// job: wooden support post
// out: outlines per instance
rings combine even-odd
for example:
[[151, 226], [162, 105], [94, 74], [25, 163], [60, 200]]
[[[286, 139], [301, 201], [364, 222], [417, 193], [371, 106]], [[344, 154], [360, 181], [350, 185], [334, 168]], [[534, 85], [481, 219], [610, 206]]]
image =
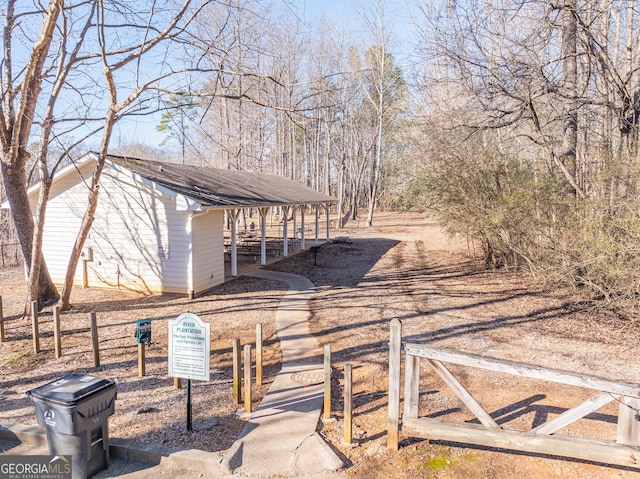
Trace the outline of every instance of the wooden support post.
[[3, 315], [2, 298], [0, 295], [0, 342], [4, 342], [5, 338], [4, 322]]
[[34, 351], [36, 354], [40, 352], [39, 331], [38, 318], [38, 301], [31, 301], [32, 323], [32, 327], [33, 345]]
[[331, 419], [331, 345], [327, 343], [324, 347], [324, 415], [323, 419], [327, 421]]
[[257, 323], [256, 326], [256, 386], [262, 386], [263, 366], [263, 344], [262, 323]]
[[240, 338], [233, 338], [233, 353], [232, 351], [233, 359], [232, 357], [233, 364], [233, 397], [235, 404], [240, 405], [242, 404], [242, 398], [241, 367], [241, 359]]
[[86, 260], [82, 260], [83, 280], [83, 289], [89, 288], [88, 287], [88, 269], [87, 265], [88, 261]]
[[420, 377], [420, 357], [411, 355], [405, 355], [405, 377], [404, 400], [404, 407], [403, 418], [406, 417], [417, 418], [418, 416], [419, 393]]
[[252, 411], [252, 375], [251, 352], [251, 345], [245, 345], [244, 348], [244, 401], [245, 413], [250, 414]]
[[96, 313], [91, 311], [90, 316], [90, 325], [92, 341], [92, 345], [94, 361], [94, 367], [100, 367], [100, 360], [99, 343], [97, 322]]
[[146, 367], [145, 363], [146, 357], [146, 344], [143, 342], [138, 343], [138, 377], [144, 377], [146, 373]]
[[53, 327], [54, 341], [55, 357], [60, 359], [61, 355], [61, 335], [60, 314], [60, 310], [59, 306], [55, 306], [53, 312]]
[[638, 447], [640, 444], [640, 399], [632, 397], [626, 396], [620, 400], [618, 420], [617, 436], [616, 443], [624, 445]]
[[182, 383], [181, 378], [175, 377], [174, 378], [174, 388], [177, 389], [181, 389], [182, 387]]
[[353, 407], [352, 398], [352, 364], [346, 363], [344, 369], [344, 443], [348, 445], [352, 445], [352, 411]]
[[399, 319], [392, 319], [390, 327], [389, 375], [389, 390], [387, 428], [387, 449], [394, 451], [398, 450], [399, 440], [399, 421], [400, 399], [401, 375], [401, 357], [402, 325]]

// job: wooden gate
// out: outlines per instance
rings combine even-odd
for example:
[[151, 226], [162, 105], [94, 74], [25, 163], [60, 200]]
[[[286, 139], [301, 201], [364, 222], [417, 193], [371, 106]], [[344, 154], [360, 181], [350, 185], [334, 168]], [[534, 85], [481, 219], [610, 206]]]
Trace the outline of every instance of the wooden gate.
[[[640, 466], [640, 385], [613, 381], [604, 378], [506, 360], [487, 357], [417, 344], [402, 342], [402, 327], [399, 320], [394, 319], [391, 323], [389, 370], [389, 399], [387, 448], [397, 451], [400, 431], [406, 436], [448, 441], [543, 454], [568, 457], [608, 464], [636, 467]], [[593, 396], [541, 425], [527, 431], [502, 428], [443, 363], [453, 364], [596, 390]], [[418, 411], [421, 359], [427, 363], [475, 416], [481, 424], [474, 424], [419, 417]], [[558, 435], [555, 432], [614, 401], [619, 403], [616, 441], [606, 441]], [[400, 419], [401, 356], [404, 349], [405, 356], [404, 409]]]

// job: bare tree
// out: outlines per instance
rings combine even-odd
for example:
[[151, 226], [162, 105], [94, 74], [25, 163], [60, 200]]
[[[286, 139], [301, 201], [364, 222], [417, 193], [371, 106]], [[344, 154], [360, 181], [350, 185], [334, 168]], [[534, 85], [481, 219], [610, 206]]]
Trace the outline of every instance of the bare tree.
[[[109, 94], [108, 104], [106, 108], [98, 157], [92, 175], [89, 187], [88, 202], [77, 237], [71, 252], [60, 300], [62, 310], [70, 307], [69, 301], [76, 269], [87, 237], [94, 219], [98, 201], [100, 179], [108, 154], [113, 128], [116, 122], [127, 115], [145, 93], [162, 91], [167, 92], [167, 88], [162, 86], [162, 81], [178, 73], [174, 68], [149, 75], [145, 75], [143, 59], [160, 47], [169, 48], [168, 42], [178, 43], [182, 35], [207, 4], [194, 5], [190, 0], [185, 0], [179, 8], [168, 17], [164, 14], [140, 24], [118, 22], [120, 10], [109, 10], [102, 3], [97, 10], [97, 28], [100, 60], [102, 64], [105, 83]], [[122, 96], [123, 86], [118, 84], [117, 75], [133, 64], [133, 72], [125, 72], [125, 77], [132, 73], [136, 81], [126, 94]], [[123, 20], [136, 19], [139, 15], [139, 11], [128, 11]], [[125, 32], [113, 32], [114, 25], [124, 25]], [[112, 44], [114, 34], [125, 43]]]
[[[148, 58], [164, 41], [178, 42], [187, 25], [207, 3], [187, 1], [170, 12], [156, 9], [153, 0], [147, 5], [120, 3], [51, 0], [47, 8], [29, 7], [14, 0], [6, 2], [4, 37], [4, 53], [0, 131], [2, 170], [7, 196], [27, 267], [28, 281], [27, 306], [31, 300], [37, 300], [40, 307], [58, 300], [59, 295], [49, 276], [42, 255], [43, 230], [50, 185], [57, 169], [70, 161], [70, 156], [84, 140], [101, 131], [100, 161], [94, 174], [88, 214], [70, 261], [69, 275], [73, 277], [83, 239], [86, 235], [97, 196], [97, 184], [114, 123], [127, 115], [144, 114], [155, 109], [151, 98], [171, 90], [166, 80], [177, 72], [169, 67], [167, 50], [152, 60], [154, 67], [145, 69], [143, 59]], [[27, 196], [27, 167], [37, 172], [39, 183], [38, 203], [32, 207]], [[123, 100], [118, 100], [118, 90], [123, 84], [134, 85]], [[71, 281], [68, 276], [61, 303], [67, 307]], [[23, 45], [28, 44], [32, 44], [29, 52]], [[34, 144], [33, 152], [28, 149], [28, 144]], [[35, 31], [34, 25], [43, 25]], [[96, 115], [102, 109], [105, 115]], [[105, 103], [105, 90], [109, 95]]]

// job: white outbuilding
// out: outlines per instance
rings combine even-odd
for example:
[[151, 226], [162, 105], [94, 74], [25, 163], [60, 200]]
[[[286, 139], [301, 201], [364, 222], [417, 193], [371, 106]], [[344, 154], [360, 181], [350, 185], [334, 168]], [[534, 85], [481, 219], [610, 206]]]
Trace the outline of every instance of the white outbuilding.
[[[316, 212], [315, 240], [318, 241], [318, 216], [320, 211], [327, 212], [334, 199], [294, 181], [276, 176], [154, 161], [110, 155], [107, 159], [100, 181], [99, 200], [94, 222], [73, 284], [117, 288], [156, 293], [178, 293], [193, 296], [223, 282], [225, 277], [224, 217], [226, 212], [232, 220], [231, 258], [233, 275], [237, 274], [237, 261], [235, 225], [238, 212], [245, 208], [257, 208], [262, 218], [262, 263], [265, 257], [264, 220], [270, 207], [280, 207], [285, 212], [283, 247], [287, 255], [286, 213], [299, 208], [302, 213], [302, 230], [304, 235], [304, 211], [310, 208]], [[87, 205], [88, 187], [97, 158], [96, 154], [90, 153], [59, 171], [52, 184], [44, 231], [43, 253], [54, 283], [63, 283], [71, 250]], [[37, 186], [30, 190], [30, 197], [35, 203], [37, 196]]]

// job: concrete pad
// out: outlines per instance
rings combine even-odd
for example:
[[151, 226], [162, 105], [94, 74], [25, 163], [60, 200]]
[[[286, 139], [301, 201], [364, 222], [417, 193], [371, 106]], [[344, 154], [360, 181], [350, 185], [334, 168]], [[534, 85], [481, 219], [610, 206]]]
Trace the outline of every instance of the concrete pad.
[[240, 436], [223, 461], [223, 465], [227, 470], [253, 477], [285, 476], [294, 477], [302, 477], [343, 468], [343, 462], [328, 446], [316, 432], [323, 401], [323, 370], [316, 364], [297, 364], [283, 367], [257, 410], [252, 413], [251, 418]]

